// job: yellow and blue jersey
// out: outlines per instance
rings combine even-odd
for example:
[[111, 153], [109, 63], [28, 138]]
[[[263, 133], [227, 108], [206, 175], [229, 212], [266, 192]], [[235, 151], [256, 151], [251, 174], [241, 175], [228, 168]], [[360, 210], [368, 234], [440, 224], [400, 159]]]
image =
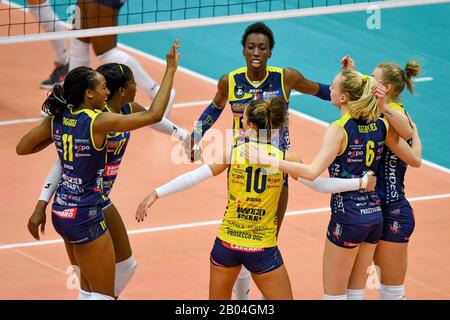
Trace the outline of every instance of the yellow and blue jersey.
[[[244, 138], [243, 131], [243, 123], [242, 123], [244, 108], [253, 100], [265, 100], [276, 96], [284, 98], [287, 104], [290, 102], [284, 88], [283, 75], [283, 68], [268, 66], [266, 68], [267, 72], [265, 78], [256, 84], [249, 79], [247, 73], [247, 67], [241, 67], [229, 73], [228, 75], [229, 91], [228, 98], [233, 114], [233, 121], [234, 139]], [[289, 134], [287, 126], [282, 130], [278, 141], [273, 141], [274, 144], [279, 143], [280, 149], [287, 150], [289, 147]]]
[[242, 150], [250, 144], [258, 144], [265, 147], [268, 153], [279, 159], [284, 159], [284, 152], [270, 144], [259, 143], [252, 141], [246, 140], [241, 143], [235, 144], [232, 151], [231, 162], [228, 171], [228, 202], [223, 220], [219, 228], [218, 238], [230, 244], [251, 248], [267, 248], [276, 246], [277, 216], [278, 203], [283, 184], [283, 173], [277, 169], [250, 164], [241, 154]]
[[[402, 160], [386, 146], [383, 152], [381, 161], [377, 171], [377, 183], [376, 190], [383, 204], [387, 204], [405, 199], [405, 190], [404, 181], [407, 168], [407, 164]], [[393, 109], [406, 113], [402, 105], [396, 102], [393, 102], [388, 105]], [[411, 145], [412, 140], [406, 141]]]
[[93, 130], [92, 126], [95, 119], [102, 111], [98, 110], [82, 109], [74, 112], [71, 108], [65, 110], [61, 116], [52, 118], [52, 136], [55, 143], [58, 155], [61, 161], [62, 176], [57, 187], [55, 199], [55, 204], [65, 207], [79, 207], [100, 205], [105, 199], [103, 195], [102, 184], [106, 158], [106, 142], [101, 146], [96, 146], [93, 139]]
[[[107, 159], [105, 169], [103, 176], [103, 192], [107, 197], [110, 193], [114, 183], [117, 177], [118, 171], [127, 146], [129, 140], [131, 135], [130, 131], [126, 132], [111, 132], [107, 134]], [[121, 114], [126, 115], [133, 113], [131, 104], [124, 104], [121, 109]], [[110, 108], [106, 105], [104, 111], [111, 112]]]
[[[372, 122], [354, 118], [348, 113], [334, 123], [343, 129], [345, 135], [346, 143], [328, 169], [330, 177], [339, 178], [359, 178], [369, 171], [376, 172], [381, 160], [388, 128], [387, 122], [383, 119], [378, 119]], [[352, 223], [374, 223], [382, 218], [381, 214], [371, 215], [374, 213], [381, 213], [380, 202], [376, 192], [367, 192], [363, 190], [332, 194], [330, 206], [332, 210], [333, 215], [336, 215], [335, 220], [339, 222], [348, 221], [350, 213], [353, 215], [351, 219]]]

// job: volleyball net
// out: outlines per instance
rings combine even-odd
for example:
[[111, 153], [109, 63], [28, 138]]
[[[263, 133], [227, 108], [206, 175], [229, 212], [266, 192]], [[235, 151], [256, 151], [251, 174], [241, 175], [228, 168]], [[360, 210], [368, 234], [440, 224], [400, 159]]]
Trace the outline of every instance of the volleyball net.
[[[408, 6], [425, 5], [429, 4], [449, 2], [449, 0], [276, 0], [111, 0], [107, 2], [118, 3], [123, 2], [122, 8], [109, 16], [101, 11], [95, 18], [81, 13], [80, 6], [100, 6], [99, 2], [94, 0], [17, 0], [15, 1], [1, 1], [0, 6], [0, 44], [16, 43], [57, 39], [150, 31], [255, 21], [262, 20], [282, 19], [307, 16], [360, 11]], [[83, 27], [85, 20], [108, 19], [112, 20], [107, 27], [91, 28]], [[44, 7], [50, 7], [56, 14], [52, 16], [40, 14]], [[25, 14], [31, 10], [38, 10], [38, 14], [33, 16]], [[39, 7], [31, 4], [41, 2]]]

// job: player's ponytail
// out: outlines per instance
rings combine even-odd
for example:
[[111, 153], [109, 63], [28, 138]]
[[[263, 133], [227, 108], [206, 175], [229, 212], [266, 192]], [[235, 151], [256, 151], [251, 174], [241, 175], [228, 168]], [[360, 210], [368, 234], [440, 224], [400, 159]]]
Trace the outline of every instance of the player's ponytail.
[[63, 111], [66, 107], [67, 103], [64, 97], [64, 93], [63, 84], [59, 83], [54, 84], [52, 89], [49, 93], [47, 98], [42, 105], [42, 111], [49, 115], [59, 116]]
[[381, 113], [375, 97], [372, 93], [372, 89], [375, 84], [374, 78], [370, 76], [364, 75], [356, 71], [343, 71], [341, 74], [343, 78], [340, 84], [342, 91], [348, 94], [349, 99], [348, 108], [352, 117], [358, 119], [366, 119], [370, 122], [379, 118]]
[[63, 114], [64, 110], [70, 106], [79, 106], [83, 101], [85, 92], [88, 88], [94, 90], [96, 86], [96, 71], [88, 67], [78, 67], [69, 72], [64, 80], [64, 84], [58, 83], [54, 85], [47, 98], [42, 105], [42, 110], [46, 113], [50, 115], [58, 116]]
[[112, 98], [117, 91], [121, 88], [125, 88], [129, 81], [130, 81], [134, 78], [133, 74], [131, 70], [127, 65], [116, 63], [107, 63], [100, 66], [95, 70], [104, 76], [106, 83], [106, 85], [110, 93], [108, 99]]
[[272, 99], [264, 101], [255, 100], [251, 101], [249, 105], [246, 110], [247, 114], [248, 122], [253, 124], [257, 127], [258, 131], [258, 138], [261, 133], [265, 133], [268, 140], [271, 140], [272, 130], [276, 130], [281, 128], [286, 121], [287, 111], [287, 107], [286, 103], [283, 98], [277, 97], [272, 98]]
[[407, 87], [410, 92], [410, 93], [415, 94], [414, 85], [412, 81], [412, 77], [415, 77], [420, 73], [421, 69], [419, 63], [416, 61], [408, 61], [403, 72], [405, 82]]
[[391, 84], [392, 87], [390, 95], [393, 100], [397, 101], [399, 96], [402, 92], [406, 85], [409, 91], [413, 94], [415, 93], [412, 78], [417, 76], [420, 72], [420, 64], [416, 61], [409, 61], [403, 70], [398, 64], [390, 62], [382, 63], [377, 66], [378, 69], [380, 69], [382, 74], [381, 79], [383, 85]]

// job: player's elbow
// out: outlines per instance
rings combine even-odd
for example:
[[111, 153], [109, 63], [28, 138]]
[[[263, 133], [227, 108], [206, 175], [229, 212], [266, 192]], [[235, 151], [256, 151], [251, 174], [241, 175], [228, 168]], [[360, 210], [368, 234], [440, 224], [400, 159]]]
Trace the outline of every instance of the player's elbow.
[[303, 175], [303, 178], [310, 181], [314, 181], [319, 177], [320, 173], [317, 173], [313, 171], [309, 171], [304, 174], [306, 175]]
[[29, 152], [19, 144], [16, 147], [16, 154], [19, 155], [26, 155], [30, 153], [31, 152]]
[[164, 115], [164, 110], [158, 112], [156, 112], [152, 114], [153, 121], [155, 121], [152, 123], [158, 123], [163, 119]]
[[414, 159], [414, 160], [410, 165], [415, 168], [417, 168], [421, 167], [422, 161], [422, 159], [420, 158], [416, 159]]

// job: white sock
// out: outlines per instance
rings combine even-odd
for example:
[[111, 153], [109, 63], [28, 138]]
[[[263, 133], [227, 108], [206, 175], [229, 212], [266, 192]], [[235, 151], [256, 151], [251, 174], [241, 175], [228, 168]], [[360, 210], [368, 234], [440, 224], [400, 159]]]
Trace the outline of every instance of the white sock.
[[363, 289], [347, 289], [347, 300], [364, 300], [364, 296], [365, 290]]
[[[33, 5], [29, 4], [28, 6], [28, 10], [34, 17], [39, 23], [41, 28], [43, 28], [47, 32], [64, 31], [64, 26], [59, 20], [59, 18], [53, 10], [52, 6], [47, 0], [45, 3]], [[56, 61], [58, 64], [65, 65], [68, 63], [69, 58], [65, 48], [64, 39], [60, 39], [56, 40], [50, 40], [56, 54]]]
[[189, 134], [187, 131], [182, 128], [179, 127], [166, 118], [163, 118], [160, 122], [150, 125], [151, 128], [159, 132], [176, 137], [179, 140], [184, 140]]
[[241, 269], [241, 270], [236, 280], [233, 288], [234, 298], [236, 300], [248, 300], [249, 298], [250, 289], [251, 283], [251, 274], [243, 265]]
[[91, 294], [91, 292], [84, 291], [83, 289], [80, 289], [79, 294], [77, 300], [90, 300]]
[[69, 71], [72, 70], [77, 67], [84, 66], [89, 66], [90, 64], [90, 43], [86, 43], [75, 38], [71, 40], [71, 48], [69, 66]]
[[403, 300], [405, 295], [405, 292], [404, 285], [395, 285], [397, 286], [385, 285], [381, 284], [379, 291], [381, 301], [382, 300]]
[[115, 297], [118, 297], [124, 289], [127, 284], [134, 274], [137, 267], [137, 263], [133, 256], [123, 261], [116, 263], [115, 280], [115, 286], [114, 293]]
[[92, 292], [90, 296], [89, 300], [114, 300], [114, 297], [113, 297], [106, 295], [94, 292]]
[[323, 300], [347, 300], [347, 296], [346, 294], [342, 295], [328, 295], [324, 293], [323, 296]]
[[138, 85], [144, 89], [144, 91], [148, 93], [151, 98], [154, 98], [153, 91], [154, 87], [157, 86], [156, 82], [152, 79], [135, 58], [131, 56], [127, 53], [117, 48], [113, 48], [108, 51], [98, 56], [99, 60], [103, 63], [119, 63], [127, 65], [132, 71], [135, 79]]

